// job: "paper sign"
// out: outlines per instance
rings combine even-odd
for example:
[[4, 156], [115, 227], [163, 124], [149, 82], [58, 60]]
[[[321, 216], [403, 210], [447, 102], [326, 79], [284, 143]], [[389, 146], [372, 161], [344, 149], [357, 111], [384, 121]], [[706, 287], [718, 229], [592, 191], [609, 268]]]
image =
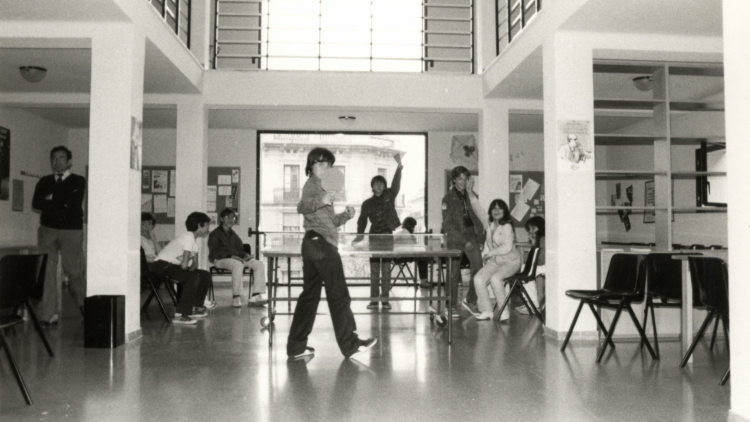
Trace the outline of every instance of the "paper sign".
[[169, 194], [171, 197], [175, 197], [176, 191], [176, 170], [170, 170], [170, 185]]
[[152, 203], [152, 194], [142, 194], [141, 201], [142, 205], [141, 206], [141, 211], [144, 212], [149, 212], [149, 213], [153, 212]]
[[211, 224], [214, 225], [218, 224], [218, 217], [217, 213], [213, 212], [208, 212], [207, 214], [211, 220]]
[[226, 198], [225, 203], [225, 207], [231, 208], [235, 205], [233, 205], [233, 200], [231, 196], [230, 196]]
[[164, 170], [152, 170], [152, 193], [168, 193], [168, 171]]
[[522, 175], [510, 175], [510, 190], [509, 190], [511, 193], [520, 192], [522, 188], [523, 181], [522, 179]]
[[230, 196], [231, 194], [231, 186], [219, 186], [218, 189], [218, 195], [221, 196]]
[[176, 204], [175, 198], [168, 198], [167, 201], [167, 217], [174, 218], [175, 216], [175, 202]]
[[218, 178], [218, 184], [221, 185], [231, 185], [232, 181], [231, 180], [231, 176], [229, 175], [219, 175]]
[[154, 213], [167, 213], [167, 196], [165, 195], [154, 195], [153, 199], [154, 207]]
[[239, 169], [233, 169], [232, 172], [232, 183], [239, 183]]
[[522, 202], [521, 203], [517, 203], [511, 212], [511, 216], [517, 221], [520, 222], [524, 217], [529, 210], [530, 207], [526, 204]]
[[535, 180], [529, 178], [526, 183], [522, 190], [521, 195], [527, 200], [533, 198], [534, 194], [536, 193], [540, 186]]
[[216, 210], [216, 204], [217, 186], [213, 185], [207, 187], [207, 211], [210, 212], [215, 212]]
[[142, 173], [142, 189], [148, 189], [150, 188], [151, 176], [151, 171], [149, 170], [143, 170]]

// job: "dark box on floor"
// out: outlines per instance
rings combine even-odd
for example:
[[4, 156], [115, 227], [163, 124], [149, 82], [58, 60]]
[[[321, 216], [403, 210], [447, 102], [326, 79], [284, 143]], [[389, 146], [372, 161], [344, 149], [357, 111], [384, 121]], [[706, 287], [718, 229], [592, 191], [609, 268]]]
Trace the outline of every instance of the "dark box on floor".
[[93, 296], [85, 298], [85, 321], [84, 344], [85, 348], [115, 348], [125, 343], [125, 296], [101, 296]]

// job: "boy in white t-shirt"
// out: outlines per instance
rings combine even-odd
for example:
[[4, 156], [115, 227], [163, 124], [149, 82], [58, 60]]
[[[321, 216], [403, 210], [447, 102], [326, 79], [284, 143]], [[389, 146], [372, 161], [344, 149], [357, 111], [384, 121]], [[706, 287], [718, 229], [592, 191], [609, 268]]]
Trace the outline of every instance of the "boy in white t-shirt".
[[208, 309], [203, 305], [211, 280], [211, 276], [207, 271], [198, 269], [200, 245], [195, 239], [208, 236], [209, 231], [210, 219], [205, 213], [193, 212], [188, 217], [185, 223], [188, 232], [182, 234], [167, 244], [158, 254], [155, 261], [152, 265], [152, 272], [164, 276], [183, 284], [182, 293], [172, 322], [176, 324], [192, 325], [197, 323], [194, 318], [206, 317]]

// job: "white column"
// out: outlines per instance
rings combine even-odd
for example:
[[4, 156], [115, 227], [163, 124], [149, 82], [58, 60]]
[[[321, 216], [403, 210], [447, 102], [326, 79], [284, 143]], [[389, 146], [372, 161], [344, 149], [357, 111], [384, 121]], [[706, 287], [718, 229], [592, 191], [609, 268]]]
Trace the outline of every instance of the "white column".
[[87, 295], [126, 295], [126, 314], [125, 329], [129, 340], [137, 336], [140, 329], [140, 171], [130, 169], [131, 141], [131, 117], [142, 120], [144, 67], [145, 59], [145, 38], [143, 34], [137, 33], [132, 25], [113, 25], [92, 37], [91, 99], [90, 114], [89, 149], [87, 274], [88, 288]]
[[723, 12], [725, 75], [725, 105], [728, 181], [728, 225], [731, 357], [731, 401], [730, 420], [734, 420], [731, 414], [750, 420], [750, 327], [746, 302], [750, 295], [750, 283], [746, 282], [750, 274], [750, 261], [747, 256], [750, 249], [750, 220], [747, 182], [750, 178], [750, 168], [747, 164], [747, 157], [750, 150], [746, 140], [750, 137], [750, 101], [750, 83], [746, 75], [750, 67], [750, 58], [747, 54], [750, 48], [750, 3], [745, 0], [723, 0]]
[[501, 198], [509, 204], [509, 119], [507, 106], [500, 100], [488, 100], [484, 101], [483, 111], [480, 115], [479, 134], [479, 178], [481, 182], [477, 193], [488, 206], [492, 199]]
[[[573, 168], [572, 163], [562, 161], [558, 156], [561, 134], [560, 124], [571, 121], [588, 122], [589, 150], [593, 151], [593, 88], [592, 51], [581, 35], [558, 32], [543, 43], [544, 140], [546, 212], [546, 297], [548, 334], [559, 339], [563, 337], [569, 328], [579, 302], [567, 298], [564, 291], [572, 289], [595, 289], [597, 285], [595, 198], [595, 179], [593, 158]], [[572, 338], [596, 338], [595, 320], [587, 309], [583, 309]]]
[[186, 231], [184, 223], [189, 214], [196, 211], [206, 212], [206, 195], [208, 144], [208, 119], [207, 110], [199, 97], [183, 101], [177, 105], [176, 156], [176, 168], [177, 172], [175, 234], [176, 236]]
[[483, 74], [487, 68], [497, 56], [497, 17], [496, 2], [491, 0], [479, 0], [474, 3], [475, 10], [474, 17], [476, 26], [475, 35], [475, 56], [476, 74]]

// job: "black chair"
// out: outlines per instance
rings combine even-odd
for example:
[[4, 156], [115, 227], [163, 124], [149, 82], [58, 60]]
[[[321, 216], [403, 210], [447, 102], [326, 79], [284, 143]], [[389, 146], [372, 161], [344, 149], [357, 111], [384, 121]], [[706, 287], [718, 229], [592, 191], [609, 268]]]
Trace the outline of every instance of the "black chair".
[[46, 274], [47, 254], [40, 255], [7, 255], [0, 259], [0, 308], [12, 308], [16, 316], [22, 307], [27, 310], [28, 314], [48, 353], [51, 358], [54, 354], [49, 344], [43, 329], [28, 299], [40, 300], [43, 294], [45, 273]]
[[[723, 324], [726, 335], [727, 347], [729, 349], [729, 339], [728, 335], [729, 325], [728, 273], [726, 263], [719, 258], [703, 257], [688, 257], [691, 278], [694, 288], [698, 289], [701, 301], [708, 313], [688, 350], [680, 363], [680, 369], [686, 365], [696, 346], [713, 318], [720, 318]], [[721, 380], [726, 383], [727, 374]]]
[[176, 293], [172, 290], [172, 286], [170, 281], [167, 277], [156, 275], [149, 270], [147, 259], [143, 248], [140, 248], [140, 271], [142, 288], [147, 288], [151, 292], [141, 308], [141, 312], [145, 313], [152, 299], [155, 298], [167, 322], [171, 324], [171, 319], [159, 294], [159, 289], [162, 284], [165, 285], [168, 292], [175, 306], [177, 305]]
[[[410, 265], [416, 261], [413, 259], [393, 259], [391, 267], [391, 273], [394, 268], [398, 268], [397, 275], [393, 279], [389, 290], [392, 290], [395, 284], [400, 280], [403, 280], [408, 288], [409, 284], [409, 280], [413, 280], [412, 281], [415, 288], [417, 286], [416, 273], [416, 265], [413, 273], [410, 266]], [[406, 275], [408, 272], [408, 278]]]
[[[596, 361], [600, 362], [608, 345], [614, 346], [612, 337], [623, 308], [627, 310], [642, 339], [645, 343], [652, 357], [658, 359], [632, 309], [631, 303], [644, 301], [645, 295], [646, 267], [646, 259], [643, 255], [631, 254], [616, 254], [612, 256], [603, 288], [599, 290], [569, 290], [565, 292], [568, 297], [581, 301], [561, 348], [563, 352], [569, 341], [583, 305], [588, 304], [597, 321], [598, 326], [606, 336], [605, 342], [600, 349]], [[603, 308], [616, 309], [610, 328], [606, 329], [594, 306], [598, 306]]]
[[530, 296], [523, 285], [536, 280], [536, 271], [538, 258], [540, 250], [538, 247], [532, 247], [528, 253], [523, 270], [515, 275], [504, 279], [504, 283], [510, 285], [508, 293], [505, 300], [495, 315], [495, 319], [499, 320], [503, 311], [511, 299], [511, 297], [514, 293], [520, 296], [522, 301], [525, 305], [531, 314], [535, 315], [544, 324], [544, 319], [539, 311], [534, 304]]
[[15, 326], [23, 323], [23, 317], [16, 315], [4, 315], [0, 317], [0, 348], [4, 349], [17, 382], [27, 404], [31, 405], [32, 401], [29, 393], [17, 364], [12, 353], [9, 343], [5, 335], [5, 331]]
[[[647, 281], [646, 302], [644, 307], [643, 330], [647, 331], [649, 310], [651, 314], [652, 327], [654, 334], [654, 347], [656, 356], [660, 358], [660, 351], [658, 341], [658, 335], [655, 320], [655, 313], [654, 308], [658, 307], [665, 308], [682, 308], [682, 275], [681, 262], [672, 258], [677, 253], [650, 253], [647, 260]], [[693, 295], [693, 308], [701, 308], [699, 296], [696, 290]], [[641, 348], [645, 343], [641, 339]]]

